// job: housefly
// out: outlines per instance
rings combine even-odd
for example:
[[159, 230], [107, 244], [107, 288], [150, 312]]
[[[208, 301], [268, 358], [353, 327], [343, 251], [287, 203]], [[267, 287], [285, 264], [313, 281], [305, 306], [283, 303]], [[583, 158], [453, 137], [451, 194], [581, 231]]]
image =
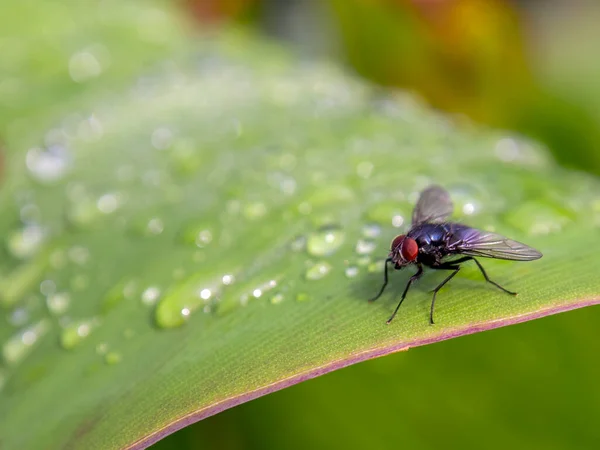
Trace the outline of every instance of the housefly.
[[507, 238], [498, 234], [476, 229], [462, 224], [447, 221], [453, 210], [453, 205], [448, 192], [440, 186], [433, 185], [422, 191], [413, 212], [411, 227], [407, 234], [398, 236], [393, 239], [388, 257], [385, 261], [384, 282], [376, 296], [368, 301], [376, 301], [383, 293], [388, 283], [388, 267], [391, 262], [396, 270], [415, 264], [418, 272], [411, 276], [393, 313], [387, 321], [388, 325], [393, 320], [406, 296], [410, 286], [422, 276], [424, 266], [437, 270], [452, 271], [433, 291], [429, 320], [433, 324], [434, 308], [437, 292], [459, 272], [461, 264], [471, 260], [476, 264], [486, 281], [510, 295], [517, 295], [516, 292], [509, 291], [490, 279], [483, 267], [476, 257], [480, 257], [518, 261], [530, 261], [543, 257], [540, 252], [524, 244]]

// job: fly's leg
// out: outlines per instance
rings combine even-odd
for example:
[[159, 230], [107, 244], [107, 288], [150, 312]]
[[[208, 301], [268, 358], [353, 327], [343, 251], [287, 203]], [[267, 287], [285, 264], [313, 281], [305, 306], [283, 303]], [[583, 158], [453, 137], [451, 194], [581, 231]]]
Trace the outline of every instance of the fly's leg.
[[384, 282], [380, 289], [380, 290], [376, 296], [368, 300], [369, 303], [373, 302], [379, 298], [383, 293], [388, 283], [388, 263], [392, 262], [392, 258], [389, 258], [385, 260], [384, 269]]
[[460, 270], [460, 266], [447, 266], [445, 267], [438, 267], [438, 269], [447, 270], [455, 270], [451, 274], [438, 285], [433, 291], [433, 295], [431, 304], [429, 322], [430, 320], [430, 326], [434, 324], [433, 316], [434, 312], [434, 308], [437, 292], [457, 274]]
[[517, 295], [517, 293], [506, 289], [500, 285], [489, 278], [486, 272], [481, 264], [474, 257], [468, 256], [451, 262], [452, 265], [454, 265], [471, 260], [473, 260], [476, 264], [484, 277], [486, 281], [508, 294], [515, 296]]
[[497, 283], [491, 280], [488, 276], [482, 265], [475, 258], [471, 258], [477, 265], [485, 279], [485, 280], [508, 294], [515, 296], [517, 295], [517, 293], [506, 289]]
[[421, 265], [419, 263], [418, 268], [418, 270], [409, 280], [405, 288], [401, 298], [396, 308], [393, 313], [387, 321], [386, 323], [388, 324], [393, 320], [399, 309], [406, 296], [409, 289], [412, 283], [419, 279], [423, 273], [423, 269]]

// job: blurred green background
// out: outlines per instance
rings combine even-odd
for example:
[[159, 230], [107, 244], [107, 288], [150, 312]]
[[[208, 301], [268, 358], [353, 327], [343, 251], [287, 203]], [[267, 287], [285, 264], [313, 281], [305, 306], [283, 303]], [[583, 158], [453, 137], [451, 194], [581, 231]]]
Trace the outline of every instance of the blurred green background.
[[[600, 312], [597, 307], [578, 311], [416, 349], [356, 365], [245, 404], [177, 432], [155, 445], [155, 449], [194, 448], [244, 449], [299, 448], [528, 448], [561, 449], [596, 448], [600, 435], [597, 425], [600, 414], [600, 368], [596, 359], [600, 349], [596, 331], [600, 328]], [[183, 4], [194, 16], [200, 28], [223, 26], [233, 21], [258, 30], [286, 42], [307, 59], [324, 58], [336, 60], [372, 82], [414, 91], [434, 107], [480, 124], [518, 131], [543, 141], [561, 165], [600, 174], [600, 63], [596, 48], [600, 41], [600, 3], [595, 1], [423, 0], [227, 0], [188, 0]]]

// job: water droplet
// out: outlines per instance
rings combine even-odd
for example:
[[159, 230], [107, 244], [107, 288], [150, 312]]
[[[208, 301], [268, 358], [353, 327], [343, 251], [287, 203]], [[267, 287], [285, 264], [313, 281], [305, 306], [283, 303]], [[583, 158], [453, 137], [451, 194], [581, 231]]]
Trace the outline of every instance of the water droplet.
[[325, 262], [318, 262], [311, 267], [306, 271], [305, 276], [307, 280], [318, 280], [323, 278], [330, 272], [332, 267], [329, 263]]
[[96, 353], [99, 355], [105, 355], [108, 351], [108, 344], [105, 342], [101, 342], [96, 345]]
[[376, 244], [372, 241], [365, 240], [361, 239], [360, 238], [357, 242], [355, 249], [357, 254], [362, 255], [370, 254], [371, 253], [375, 250], [376, 246]]
[[104, 214], [110, 214], [116, 211], [120, 205], [120, 198], [118, 194], [112, 193], [108, 193], [99, 197], [96, 203], [96, 206], [99, 211]]
[[88, 287], [89, 283], [89, 279], [87, 275], [83, 274], [80, 274], [73, 276], [70, 281], [70, 287], [71, 287], [73, 291], [77, 291], [80, 292], [84, 290]]
[[80, 228], [86, 228], [91, 226], [98, 222], [99, 222], [101, 212], [97, 206], [97, 202], [86, 195], [86, 196], [80, 198], [71, 204], [68, 209], [66, 217], [73, 226]]
[[153, 235], [158, 235], [162, 233], [164, 229], [164, 225], [163, 221], [159, 218], [153, 218], [148, 221], [146, 228], [148, 234]]
[[18, 307], [11, 312], [9, 316], [9, 323], [15, 327], [19, 327], [24, 325], [28, 322], [30, 315], [27, 309], [22, 307]]
[[5, 277], [0, 278], [0, 302], [5, 306], [10, 306], [21, 299], [28, 291], [35, 288], [47, 267], [47, 260], [44, 258], [36, 258], [25, 264], [22, 264]]
[[284, 297], [283, 294], [279, 293], [273, 295], [270, 300], [271, 304], [279, 304], [283, 302], [284, 301]]
[[58, 293], [54, 293], [47, 296], [46, 301], [47, 307], [50, 312], [55, 315], [60, 315], [64, 314], [67, 310], [70, 304], [70, 295], [65, 292], [60, 292]]
[[110, 57], [108, 50], [103, 46], [98, 44], [74, 53], [69, 59], [68, 68], [71, 79], [77, 83], [82, 83], [99, 76], [103, 71], [103, 61], [106, 65]]
[[306, 244], [307, 240], [305, 236], [300, 235], [293, 239], [291, 243], [290, 242], [290, 247], [292, 251], [297, 252], [303, 251], [306, 247]]
[[7, 247], [10, 253], [15, 257], [19, 259], [26, 259], [36, 254], [40, 249], [46, 237], [46, 234], [42, 227], [38, 225], [26, 225], [26, 226], [10, 234], [6, 242]]
[[88, 261], [90, 257], [90, 253], [88, 249], [84, 247], [80, 246], [72, 246], [67, 252], [69, 259], [74, 263], [80, 266], [85, 265]]
[[165, 127], [159, 127], [152, 132], [151, 139], [151, 143], [153, 147], [159, 150], [166, 150], [171, 146], [173, 138], [173, 133], [169, 128]]
[[364, 162], [359, 163], [356, 168], [356, 172], [359, 177], [365, 179], [369, 179], [372, 174], [374, 167], [374, 166], [371, 162], [367, 161], [362, 161]]
[[131, 300], [140, 297], [139, 284], [134, 280], [124, 280], [119, 283], [108, 292], [102, 303], [102, 309], [105, 313], [110, 310], [122, 301], [126, 299]]
[[40, 284], [40, 293], [45, 296], [47, 296], [53, 294], [56, 290], [56, 285], [53, 280], [49, 280], [48, 279], [43, 281]]
[[277, 280], [273, 279], [270, 280], [256, 287], [252, 290], [252, 297], [256, 298], [260, 298], [263, 294], [271, 290], [277, 286]]
[[397, 228], [401, 227], [404, 223], [404, 217], [398, 214], [396, 214], [392, 216], [392, 221], [391, 219], [392, 226], [396, 227]]
[[38, 181], [48, 183], [60, 180], [67, 172], [71, 164], [71, 158], [69, 153], [66, 148], [60, 145], [52, 145], [43, 149], [39, 148], [31, 148], [26, 155], [26, 165], [32, 177]]
[[39, 208], [36, 204], [29, 203], [20, 208], [20, 219], [25, 223], [30, 224], [34, 224], [38, 222], [41, 218], [41, 213]]
[[211, 242], [212, 240], [212, 233], [208, 230], [201, 230], [197, 235], [195, 240], [196, 246], [200, 247], [201, 248], [205, 246]]
[[258, 219], [266, 215], [267, 211], [267, 207], [264, 203], [260, 202], [254, 202], [246, 205], [243, 210], [244, 216], [249, 219], [252, 220]]
[[359, 268], [355, 266], [350, 266], [345, 269], [345, 274], [348, 278], [352, 278], [356, 277], [359, 273]]
[[120, 363], [122, 360], [122, 356], [120, 353], [113, 351], [109, 351], [111, 352], [106, 353], [104, 357], [106, 364], [110, 365], [114, 365]]
[[301, 292], [296, 295], [296, 301], [300, 302], [304, 302], [310, 300], [310, 296], [306, 293]]
[[181, 326], [188, 320], [192, 313], [198, 309], [202, 309], [213, 302], [217, 301], [221, 279], [218, 281], [206, 282], [195, 277], [181, 283], [176, 289], [172, 289], [162, 297], [155, 310], [155, 321], [158, 326], [162, 328], [172, 328]]
[[20, 331], [14, 335], [5, 342], [2, 348], [4, 360], [8, 366], [15, 365], [22, 361], [33, 349], [42, 336], [49, 330], [50, 325], [47, 319], [43, 319], [35, 324]]
[[187, 175], [195, 173], [200, 167], [202, 163], [202, 153], [199, 151], [198, 146], [192, 139], [183, 139], [179, 138], [173, 142], [169, 153], [174, 170], [182, 174]]
[[327, 256], [332, 254], [340, 248], [344, 241], [345, 237], [344, 231], [340, 228], [332, 226], [326, 226], [317, 231], [310, 234], [307, 241], [307, 250], [310, 255], [315, 256]]
[[60, 342], [63, 348], [67, 350], [70, 350], [81, 344], [82, 341], [90, 335], [93, 330], [99, 326], [100, 322], [99, 318], [88, 319], [80, 320], [70, 323], [62, 329], [60, 336]]
[[381, 233], [381, 226], [377, 224], [373, 223], [371, 223], [363, 226], [362, 231], [363, 236], [367, 237], [368, 238], [374, 238], [378, 237]]
[[147, 306], [152, 306], [157, 302], [160, 297], [161, 293], [159, 288], [155, 286], [151, 286], [144, 290], [141, 295], [141, 302]]
[[88, 117], [83, 119], [79, 124], [77, 130], [77, 134], [79, 138], [85, 141], [90, 142], [98, 141], [102, 137], [104, 133], [104, 128], [102, 123], [95, 114], [92, 114]]
[[230, 274], [225, 274], [227, 275], [223, 275], [222, 280], [223, 285], [232, 285], [235, 280], [234, 276]]

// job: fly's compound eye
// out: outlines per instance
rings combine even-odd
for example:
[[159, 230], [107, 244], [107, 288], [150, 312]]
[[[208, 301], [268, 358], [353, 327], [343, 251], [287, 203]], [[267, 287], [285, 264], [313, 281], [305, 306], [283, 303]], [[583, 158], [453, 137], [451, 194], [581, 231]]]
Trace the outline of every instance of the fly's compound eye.
[[393, 251], [400, 246], [403, 242], [405, 238], [405, 235], [398, 235], [392, 242], [391, 247], [391, 251]]
[[409, 261], [413, 261], [417, 258], [418, 252], [418, 246], [415, 240], [411, 238], [403, 238], [402, 245], [400, 252], [404, 260]]

